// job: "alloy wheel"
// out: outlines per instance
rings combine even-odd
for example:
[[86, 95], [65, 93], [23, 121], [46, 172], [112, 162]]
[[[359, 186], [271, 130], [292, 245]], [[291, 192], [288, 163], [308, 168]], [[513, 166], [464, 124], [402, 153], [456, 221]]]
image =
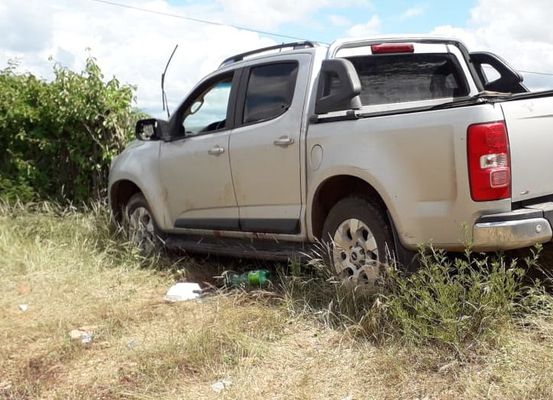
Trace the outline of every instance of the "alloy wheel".
[[138, 206], [129, 214], [128, 237], [130, 241], [139, 247], [143, 254], [148, 255], [152, 254], [155, 248], [155, 238], [156, 240], [154, 222], [149, 210], [142, 206]]
[[374, 284], [380, 274], [379, 254], [376, 239], [368, 226], [359, 219], [352, 218], [344, 221], [340, 224], [333, 235], [332, 256], [333, 264], [337, 274], [344, 279], [350, 280], [359, 284]]

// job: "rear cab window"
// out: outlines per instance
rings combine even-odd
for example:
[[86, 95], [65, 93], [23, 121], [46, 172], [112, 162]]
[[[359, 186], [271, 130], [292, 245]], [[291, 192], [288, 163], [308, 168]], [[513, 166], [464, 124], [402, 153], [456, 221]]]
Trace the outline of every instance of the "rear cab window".
[[364, 111], [375, 112], [411, 108], [443, 103], [454, 99], [471, 95], [472, 88], [466, 77], [469, 72], [466, 65], [461, 65], [458, 59], [462, 57], [458, 48], [444, 44], [426, 44], [414, 43], [414, 52], [376, 54], [372, 54], [370, 45], [350, 49], [346, 48], [338, 50], [336, 57], [346, 58], [352, 63], [358, 74], [362, 87], [360, 97]]
[[348, 57], [357, 71], [362, 86], [361, 99], [363, 106], [418, 101], [435, 99], [463, 97], [469, 95], [469, 89], [463, 74], [454, 56], [450, 54], [396, 54], [392, 55], [381, 55]]

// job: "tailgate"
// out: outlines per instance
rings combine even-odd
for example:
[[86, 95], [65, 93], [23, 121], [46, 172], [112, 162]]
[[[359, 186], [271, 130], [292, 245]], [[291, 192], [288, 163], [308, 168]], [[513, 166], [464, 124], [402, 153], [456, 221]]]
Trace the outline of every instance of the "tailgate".
[[504, 113], [510, 142], [512, 174], [512, 202], [530, 199], [546, 195], [553, 194], [553, 97], [542, 97], [529, 99], [513, 100], [500, 103]]

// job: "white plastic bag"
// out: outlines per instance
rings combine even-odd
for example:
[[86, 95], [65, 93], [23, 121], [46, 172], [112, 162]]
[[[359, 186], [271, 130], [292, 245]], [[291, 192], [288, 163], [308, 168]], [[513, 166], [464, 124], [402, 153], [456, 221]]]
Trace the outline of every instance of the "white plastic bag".
[[192, 300], [200, 297], [201, 293], [201, 288], [198, 283], [185, 282], [183, 283], [178, 283], [174, 285], [170, 288], [165, 296], [165, 300], [169, 302], [175, 302]]

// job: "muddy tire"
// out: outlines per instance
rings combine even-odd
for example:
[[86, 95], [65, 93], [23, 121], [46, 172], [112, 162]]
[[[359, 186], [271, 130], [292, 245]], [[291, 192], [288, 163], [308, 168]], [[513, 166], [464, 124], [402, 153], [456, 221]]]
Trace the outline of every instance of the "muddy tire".
[[339, 278], [358, 284], [375, 285], [382, 276], [390, 256], [394, 251], [394, 244], [392, 230], [386, 216], [378, 206], [365, 199], [354, 197], [350, 197], [337, 202], [330, 211], [323, 226], [322, 239], [329, 249], [328, 262], [334, 270]]
[[139, 248], [142, 255], [149, 256], [156, 254], [160, 249], [162, 243], [160, 237], [158, 229], [148, 204], [144, 196], [140, 193], [136, 193], [130, 198], [125, 207], [123, 215], [123, 226], [128, 240]]

